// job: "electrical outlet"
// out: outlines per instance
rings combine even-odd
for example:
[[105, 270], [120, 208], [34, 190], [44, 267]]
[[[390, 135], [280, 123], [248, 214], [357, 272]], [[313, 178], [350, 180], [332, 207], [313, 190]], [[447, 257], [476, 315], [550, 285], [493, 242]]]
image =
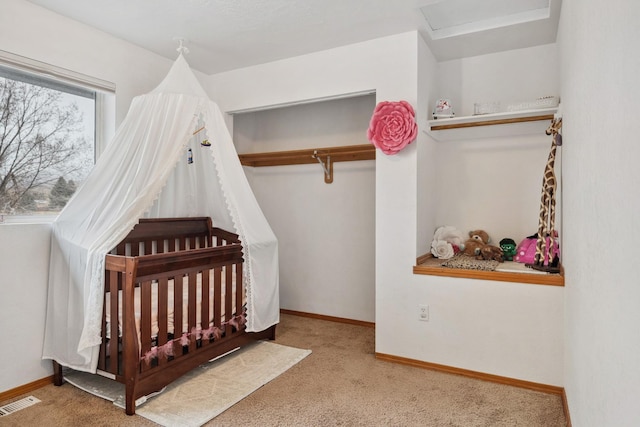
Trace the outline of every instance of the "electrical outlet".
[[429, 321], [429, 306], [427, 305], [419, 305], [418, 307], [419, 313], [418, 311], [420, 321]]

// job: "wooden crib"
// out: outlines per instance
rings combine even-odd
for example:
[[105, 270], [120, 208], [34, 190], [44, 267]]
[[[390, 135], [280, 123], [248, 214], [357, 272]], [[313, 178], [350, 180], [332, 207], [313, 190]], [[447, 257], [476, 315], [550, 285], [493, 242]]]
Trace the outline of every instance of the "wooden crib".
[[[259, 339], [275, 339], [275, 325], [261, 332], [253, 333], [245, 332], [245, 291], [242, 278], [243, 255], [241, 243], [236, 234], [212, 226], [210, 217], [196, 218], [141, 219], [132, 231], [105, 259], [105, 301], [103, 313], [102, 343], [99, 350], [98, 373], [125, 384], [126, 413], [133, 416], [137, 399], [159, 390], [190, 370], [212, 359]], [[63, 367], [54, 360], [54, 385], [63, 384]]]

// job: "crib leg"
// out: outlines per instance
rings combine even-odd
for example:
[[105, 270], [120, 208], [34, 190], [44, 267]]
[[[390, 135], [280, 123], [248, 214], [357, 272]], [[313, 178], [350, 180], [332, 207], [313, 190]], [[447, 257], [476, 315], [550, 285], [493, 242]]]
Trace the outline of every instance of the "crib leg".
[[126, 381], [125, 386], [125, 413], [128, 415], [134, 415], [136, 407], [135, 404], [136, 400], [134, 391], [135, 389], [135, 382], [133, 379], [129, 381]]
[[61, 365], [54, 360], [52, 361], [53, 365], [53, 381], [55, 386], [60, 386], [63, 384], [62, 365]]
[[268, 339], [273, 341], [274, 340], [276, 339], [276, 325], [274, 325], [270, 327], [269, 335]]
[[127, 415], [135, 415], [135, 399], [132, 397], [127, 396], [125, 399], [126, 400], [126, 404], [125, 411]]

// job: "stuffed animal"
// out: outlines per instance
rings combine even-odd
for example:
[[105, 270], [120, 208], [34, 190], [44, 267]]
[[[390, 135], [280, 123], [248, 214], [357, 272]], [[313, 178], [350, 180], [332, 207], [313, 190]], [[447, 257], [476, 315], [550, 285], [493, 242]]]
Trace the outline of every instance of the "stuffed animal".
[[434, 257], [444, 259], [449, 259], [464, 248], [463, 244], [465, 239], [465, 235], [454, 227], [450, 226], [441, 226], [435, 231], [433, 240], [431, 244], [431, 252]]
[[480, 254], [475, 258], [483, 260], [495, 260], [499, 262], [504, 262], [504, 256], [503, 251], [500, 247], [488, 244], [483, 246], [480, 250]]
[[503, 238], [499, 243], [504, 255], [504, 259], [508, 261], [512, 261], [514, 256], [516, 255], [516, 244], [514, 240], [510, 238]]
[[433, 241], [445, 241], [449, 243], [453, 246], [460, 250], [464, 248], [465, 237], [463, 233], [454, 227], [446, 225], [437, 228], [434, 233]]
[[466, 240], [464, 244], [464, 249], [463, 253], [470, 256], [478, 256], [481, 252], [481, 248], [489, 243], [490, 239], [487, 233], [483, 230], [473, 230], [469, 232], [469, 239]]

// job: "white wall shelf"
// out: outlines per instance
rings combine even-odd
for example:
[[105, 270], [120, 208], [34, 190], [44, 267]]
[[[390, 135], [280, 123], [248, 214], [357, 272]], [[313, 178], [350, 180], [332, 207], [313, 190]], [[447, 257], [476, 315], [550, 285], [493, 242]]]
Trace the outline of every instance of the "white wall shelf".
[[463, 139], [520, 135], [535, 134], [545, 131], [550, 121], [557, 112], [557, 108], [540, 109], [519, 111], [439, 119], [429, 121], [429, 128], [427, 132], [432, 138], [438, 141], [459, 140]]

